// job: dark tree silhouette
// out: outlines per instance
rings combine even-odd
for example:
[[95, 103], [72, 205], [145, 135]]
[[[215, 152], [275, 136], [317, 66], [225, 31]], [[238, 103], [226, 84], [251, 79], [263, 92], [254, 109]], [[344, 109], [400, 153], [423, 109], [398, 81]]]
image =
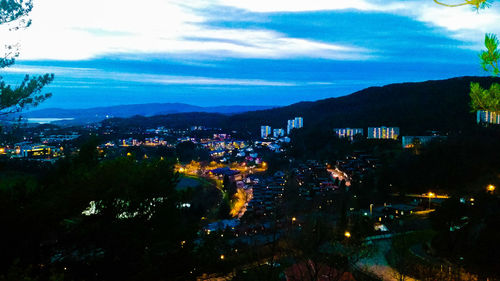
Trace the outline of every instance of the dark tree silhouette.
[[[36, 106], [51, 96], [51, 93], [42, 93], [42, 88], [52, 82], [54, 78], [54, 74], [46, 74], [44, 75], [31, 77], [27, 74], [19, 85], [14, 86], [8, 85], [4, 82], [0, 75], [0, 115], [4, 115], [20, 111], [25, 108], [31, 106]], [[0, 0], [0, 25], [7, 24], [11, 32], [19, 29], [28, 27], [31, 23], [29, 15], [33, 7], [32, 0]], [[6, 45], [6, 50], [4, 56], [0, 58], [0, 69], [10, 66], [15, 63], [15, 58], [19, 56], [18, 45]]]

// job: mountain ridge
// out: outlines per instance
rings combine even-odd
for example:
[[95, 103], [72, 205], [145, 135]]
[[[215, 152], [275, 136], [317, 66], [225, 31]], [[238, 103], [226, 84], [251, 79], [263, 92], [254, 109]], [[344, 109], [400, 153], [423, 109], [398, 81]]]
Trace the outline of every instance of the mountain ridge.
[[235, 114], [249, 111], [273, 108], [273, 106], [259, 106], [247, 105], [225, 106], [214, 106], [206, 107], [198, 106], [182, 103], [147, 103], [143, 104], [134, 104], [126, 105], [106, 106], [89, 108], [77, 109], [50, 108], [34, 110], [20, 114], [23, 118], [75, 118], [71, 123], [80, 122], [97, 122], [108, 118], [119, 117], [148, 116], [160, 115], [191, 112], [203, 112], [227, 114]]
[[[299, 116], [304, 117], [304, 127], [314, 126], [327, 128], [344, 127], [395, 126], [401, 127], [401, 134], [423, 134], [426, 130], [449, 131], [458, 131], [472, 128], [476, 126], [475, 114], [471, 111], [469, 105], [470, 101], [469, 94], [471, 82], [478, 82], [484, 87], [489, 87], [493, 82], [500, 83], [500, 78], [464, 76], [440, 80], [432, 80], [421, 82], [395, 83], [383, 86], [369, 87], [346, 96], [324, 99], [312, 102], [301, 102], [281, 107], [235, 114], [230, 116], [204, 114], [202, 119], [188, 113], [172, 114], [145, 118], [140, 121], [147, 125], [165, 125], [176, 126], [203, 125], [209, 127], [220, 127], [235, 130], [246, 131], [258, 134], [261, 125], [268, 125], [274, 128], [286, 128], [286, 120]], [[117, 125], [121, 122], [139, 124], [130, 120], [118, 119], [109, 119], [103, 124], [110, 125]]]

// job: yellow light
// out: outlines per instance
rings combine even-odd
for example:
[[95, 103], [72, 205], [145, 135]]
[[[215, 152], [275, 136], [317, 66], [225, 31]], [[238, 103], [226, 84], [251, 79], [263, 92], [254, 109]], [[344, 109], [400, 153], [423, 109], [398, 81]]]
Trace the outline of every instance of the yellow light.
[[129, 151], [127, 154], [128, 157], [132, 156], [132, 155]]
[[497, 188], [495, 186], [490, 184], [490, 185], [487, 186], [487, 191], [492, 192]]
[[220, 256], [221, 261], [222, 259], [223, 261], [225, 257], [222, 253]]
[[346, 238], [350, 238], [351, 237], [351, 233], [349, 231], [345, 231], [344, 235], [345, 235]]
[[292, 222], [295, 222], [296, 221], [296, 217], [292, 217]]
[[428, 194], [429, 197], [433, 197], [436, 195], [434, 193], [430, 192]]

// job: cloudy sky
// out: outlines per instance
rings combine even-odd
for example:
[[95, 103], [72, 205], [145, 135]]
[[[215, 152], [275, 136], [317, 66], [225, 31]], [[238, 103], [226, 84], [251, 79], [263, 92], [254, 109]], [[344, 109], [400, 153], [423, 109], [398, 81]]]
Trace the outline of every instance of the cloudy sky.
[[[55, 95], [40, 107], [55, 107], [76, 108], [122, 104], [158, 102], [181, 102], [198, 105], [284, 105], [305, 100], [314, 100], [345, 95], [370, 86], [379, 86], [391, 83], [446, 78], [467, 75], [484, 75], [479, 66], [477, 53], [481, 50], [485, 32], [500, 34], [500, 3], [493, 2], [492, 8], [475, 13], [470, 7], [448, 8], [436, 5], [432, 0], [411, 1], [369, 0], [194, 0], [187, 1], [148, 0], [35, 0], [31, 16], [33, 23], [28, 29], [14, 32], [3, 25], [0, 30], [1, 43], [20, 43], [20, 56], [15, 66], [0, 71], [5, 80], [15, 83], [25, 74], [55, 73], [57, 80], [47, 89]], [[460, 0], [448, 0], [452, 3]]]

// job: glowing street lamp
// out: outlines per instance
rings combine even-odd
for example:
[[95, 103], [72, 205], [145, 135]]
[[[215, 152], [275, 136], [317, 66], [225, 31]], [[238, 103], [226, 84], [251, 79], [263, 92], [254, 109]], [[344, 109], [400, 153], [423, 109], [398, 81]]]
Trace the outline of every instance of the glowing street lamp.
[[495, 186], [490, 184], [490, 185], [487, 186], [487, 191], [493, 193], [495, 191], [496, 187]]
[[351, 233], [349, 231], [345, 231], [344, 235], [346, 238], [350, 238], [351, 237]]
[[220, 256], [220, 260], [224, 260], [225, 257], [222, 253]]
[[431, 192], [428, 193], [429, 199], [429, 209], [431, 209], [431, 198], [435, 196], [435, 194]]
[[292, 217], [292, 222], [295, 222], [296, 221], [296, 217]]

